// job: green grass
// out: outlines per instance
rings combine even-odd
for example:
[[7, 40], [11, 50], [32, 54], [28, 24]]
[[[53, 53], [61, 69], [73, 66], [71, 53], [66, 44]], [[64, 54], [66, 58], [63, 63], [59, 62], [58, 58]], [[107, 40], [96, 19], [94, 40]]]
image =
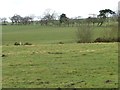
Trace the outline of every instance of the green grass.
[[[77, 28], [73, 27], [49, 27], [33, 26], [29, 26], [25, 25], [27, 26], [3, 26], [3, 49], [2, 51], [5, 56], [6, 57], [2, 57], [3, 65], [3, 88], [11, 88], [15, 87], [20, 88], [46, 88], [44, 87], [53, 88], [61, 87], [70, 88], [76, 87], [79, 88], [114, 88], [118, 87], [118, 52], [117, 43], [87, 43], [83, 44], [83, 43], [79, 44], [75, 43], [77, 38], [76, 37], [76, 32]], [[32, 43], [32, 45], [26, 46], [23, 45], [19, 46], [14, 46], [14, 41], [28, 42]], [[96, 32], [101, 32], [103, 29], [103, 27], [96, 27]], [[58, 44], [59, 41], [64, 42], [64, 44]]]
[[25, 41], [37, 44], [42, 43], [53, 43], [61, 41], [66, 42], [74, 42], [74, 41], [76, 37], [75, 35], [76, 27], [71, 28], [65, 27], [48, 27], [34, 26], [30, 26], [26, 25], [28, 26], [13, 26], [3, 27], [3, 44], [10, 44], [15, 42], [16, 41], [20, 41], [27, 42]]
[[[3, 26], [3, 39], [2, 41], [3, 45], [7, 45], [12, 44], [12, 45], [16, 42], [14, 41], [20, 42], [24, 42], [22, 43], [29, 42], [34, 44], [49, 43], [56, 43], [60, 42], [69, 43], [76, 43], [79, 39], [77, 35], [78, 31], [77, 32], [77, 27], [52, 27], [48, 26], [48, 27], [37, 25], [18, 25], [14, 26], [14, 25], [12, 26]], [[106, 38], [113, 37], [117, 37], [117, 35], [118, 31], [117, 33], [118, 28], [117, 30], [117, 25], [113, 25], [115, 26], [109, 26], [105, 27], [107, 26], [97, 27], [91, 27], [92, 29], [92, 40], [93, 42], [96, 38], [101, 37]], [[84, 29], [87, 29], [87, 25], [86, 28]]]

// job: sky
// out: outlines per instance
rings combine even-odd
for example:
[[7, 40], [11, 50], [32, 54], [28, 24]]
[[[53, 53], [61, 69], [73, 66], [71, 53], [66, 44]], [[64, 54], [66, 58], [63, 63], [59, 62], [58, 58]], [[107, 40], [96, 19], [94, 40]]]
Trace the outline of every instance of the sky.
[[51, 10], [52, 12], [55, 11], [59, 15], [63, 13], [64, 13], [68, 16], [66, 17], [73, 17], [80, 16], [84, 18], [84, 17], [88, 17], [91, 14], [98, 14], [99, 12], [99, 10], [104, 9], [110, 9], [114, 11], [117, 11], [118, 3], [120, 0], [0, 0], [0, 17], [11, 17], [15, 14], [17, 14], [23, 16], [28, 16], [33, 15], [38, 16], [42, 16], [46, 9], [47, 10]]

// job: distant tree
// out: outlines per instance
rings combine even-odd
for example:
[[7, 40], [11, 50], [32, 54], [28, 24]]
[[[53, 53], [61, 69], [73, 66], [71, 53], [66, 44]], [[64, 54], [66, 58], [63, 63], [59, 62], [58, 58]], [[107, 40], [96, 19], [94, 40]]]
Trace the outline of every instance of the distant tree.
[[55, 20], [57, 17], [57, 13], [54, 11], [50, 9], [46, 9], [44, 13], [44, 17], [43, 18], [47, 20]]
[[69, 19], [66, 15], [66, 13], [65, 15], [64, 13], [60, 15], [60, 20], [59, 18], [60, 24], [61, 25], [62, 23], [67, 24], [68, 24], [69, 27]]
[[32, 21], [33, 21], [36, 16], [33, 14], [32, 14], [28, 17], [30, 17]]
[[96, 17], [88, 17], [88, 21], [93, 23], [93, 26], [95, 23], [99, 23], [96, 25], [101, 26], [103, 26], [101, 25], [105, 22], [106, 18], [108, 18], [109, 15], [111, 15], [115, 14], [115, 12], [109, 9], [103, 9], [105, 10], [100, 10], [99, 12], [99, 16], [98, 14], [96, 19]]
[[33, 23], [33, 18], [29, 16], [26, 16], [22, 18], [22, 23], [25, 24], [29, 24]]
[[78, 16], [74, 18], [74, 19], [76, 26], [79, 26], [83, 23], [84, 19], [82, 19], [82, 16]]
[[11, 17], [10, 16], [10, 20], [12, 21], [12, 24], [17, 24], [21, 23], [23, 18], [19, 15], [15, 14], [17, 15], [15, 15]]
[[53, 21], [56, 20], [57, 14], [58, 13], [54, 13], [56, 12], [50, 9], [46, 9], [43, 15], [43, 16], [40, 21], [41, 25], [46, 25], [50, 24], [48, 25], [53, 24]]
[[105, 18], [101, 17], [88, 17], [86, 20], [89, 26], [90, 23], [92, 23], [94, 27], [95, 23], [97, 23], [97, 26], [101, 26], [105, 20]]
[[45, 20], [49, 20], [47, 21], [54, 20], [55, 16], [54, 18], [54, 13], [50, 14], [51, 13], [47, 13], [43, 18]]
[[32, 13], [29, 17], [30, 21], [30, 23], [33, 23], [34, 22], [34, 18], [37, 17], [33, 14]]
[[10, 18], [11, 22], [12, 20], [12, 24], [31, 24], [33, 21], [33, 17], [32, 16], [28, 16], [22, 17], [21, 16], [16, 14], [17, 15], [15, 15], [11, 17]]
[[107, 18], [109, 14], [115, 14], [115, 12], [109, 9], [104, 9], [106, 10], [100, 10], [99, 12], [100, 14], [98, 15], [104, 18]]
[[66, 18], [66, 14], [61, 14], [60, 17], [60, 23], [64, 22], [65, 21], [67, 17]]
[[7, 20], [6, 22], [7, 18], [3, 17], [2, 19], [1, 17], [1, 21], [3, 25], [6, 25]]
[[[98, 16], [99, 18], [104, 20], [105, 22], [105, 18], [108, 23], [109, 23], [110, 20], [109, 15], [114, 15], [115, 13], [115, 12], [109, 9], [103, 9], [105, 10], [100, 10], [99, 12], [100, 14]], [[102, 23], [101, 24], [102, 26]]]
[[47, 26], [48, 25], [48, 21], [46, 20], [41, 19], [40, 22], [41, 25], [46, 25]]

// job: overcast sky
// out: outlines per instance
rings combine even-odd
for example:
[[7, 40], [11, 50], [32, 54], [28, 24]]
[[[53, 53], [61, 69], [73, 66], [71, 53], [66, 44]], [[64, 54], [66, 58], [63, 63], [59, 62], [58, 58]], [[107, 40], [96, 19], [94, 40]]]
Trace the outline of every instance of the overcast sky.
[[18, 14], [22, 16], [26, 16], [34, 14], [36, 16], [41, 16], [44, 12], [46, 9], [50, 9], [58, 13], [59, 14], [64, 13], [69, 17], [73, 17], [77, 16], [88, 17], [89, 14], [98, 14], [99, 12], [99, 10], [104, 9], [110, 9], [114, 11], [116, 11], [118, 6], [118, 1], [120, 1], [120, 0], [0, 0], [0, 11], [1, 11], [0, 13], [0, 17], [10, 17], [14, 15], [14, 14]]

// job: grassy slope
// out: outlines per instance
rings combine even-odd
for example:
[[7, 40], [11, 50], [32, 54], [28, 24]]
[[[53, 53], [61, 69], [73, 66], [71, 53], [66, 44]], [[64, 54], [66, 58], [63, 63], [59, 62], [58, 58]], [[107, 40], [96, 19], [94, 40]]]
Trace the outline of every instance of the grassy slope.
[[[6, 56], [7, 57], [3, 57], [3, 87], [36, 87], [73, 87], [92, 88], [92, 87], [96, 88], [103, 87], [116, 87], [118, 86], [117, 82], [118, 82], [117, 70], [118, 66], [117, 55], [118, 57], [117, 43], [90, 44], [86, 44], [66, 43], [68, 42], [75, 42], [73, 38], [74, 36], [75, 38], [75, 32], [76, 28], [67, 28], [60, 27], [62, 28], [54, 27], [56, 28], [51, 27], [29, 26], [31, 27], [25, 26], [11, 26], [9, 27], [3, 27], [3, 52]], [[13, 45], [15, 41], [21, 41], [26, 42], [24, 41], [32, 42], [33, 46], [13, 46]], [[64, 43], [66, 44], [58, 44], [56, 43], [60, 41], [66, 42]], [[7, 47], [6, 44], [10, 44]], [[25, 36], [20, 36], [23, 35]]]

